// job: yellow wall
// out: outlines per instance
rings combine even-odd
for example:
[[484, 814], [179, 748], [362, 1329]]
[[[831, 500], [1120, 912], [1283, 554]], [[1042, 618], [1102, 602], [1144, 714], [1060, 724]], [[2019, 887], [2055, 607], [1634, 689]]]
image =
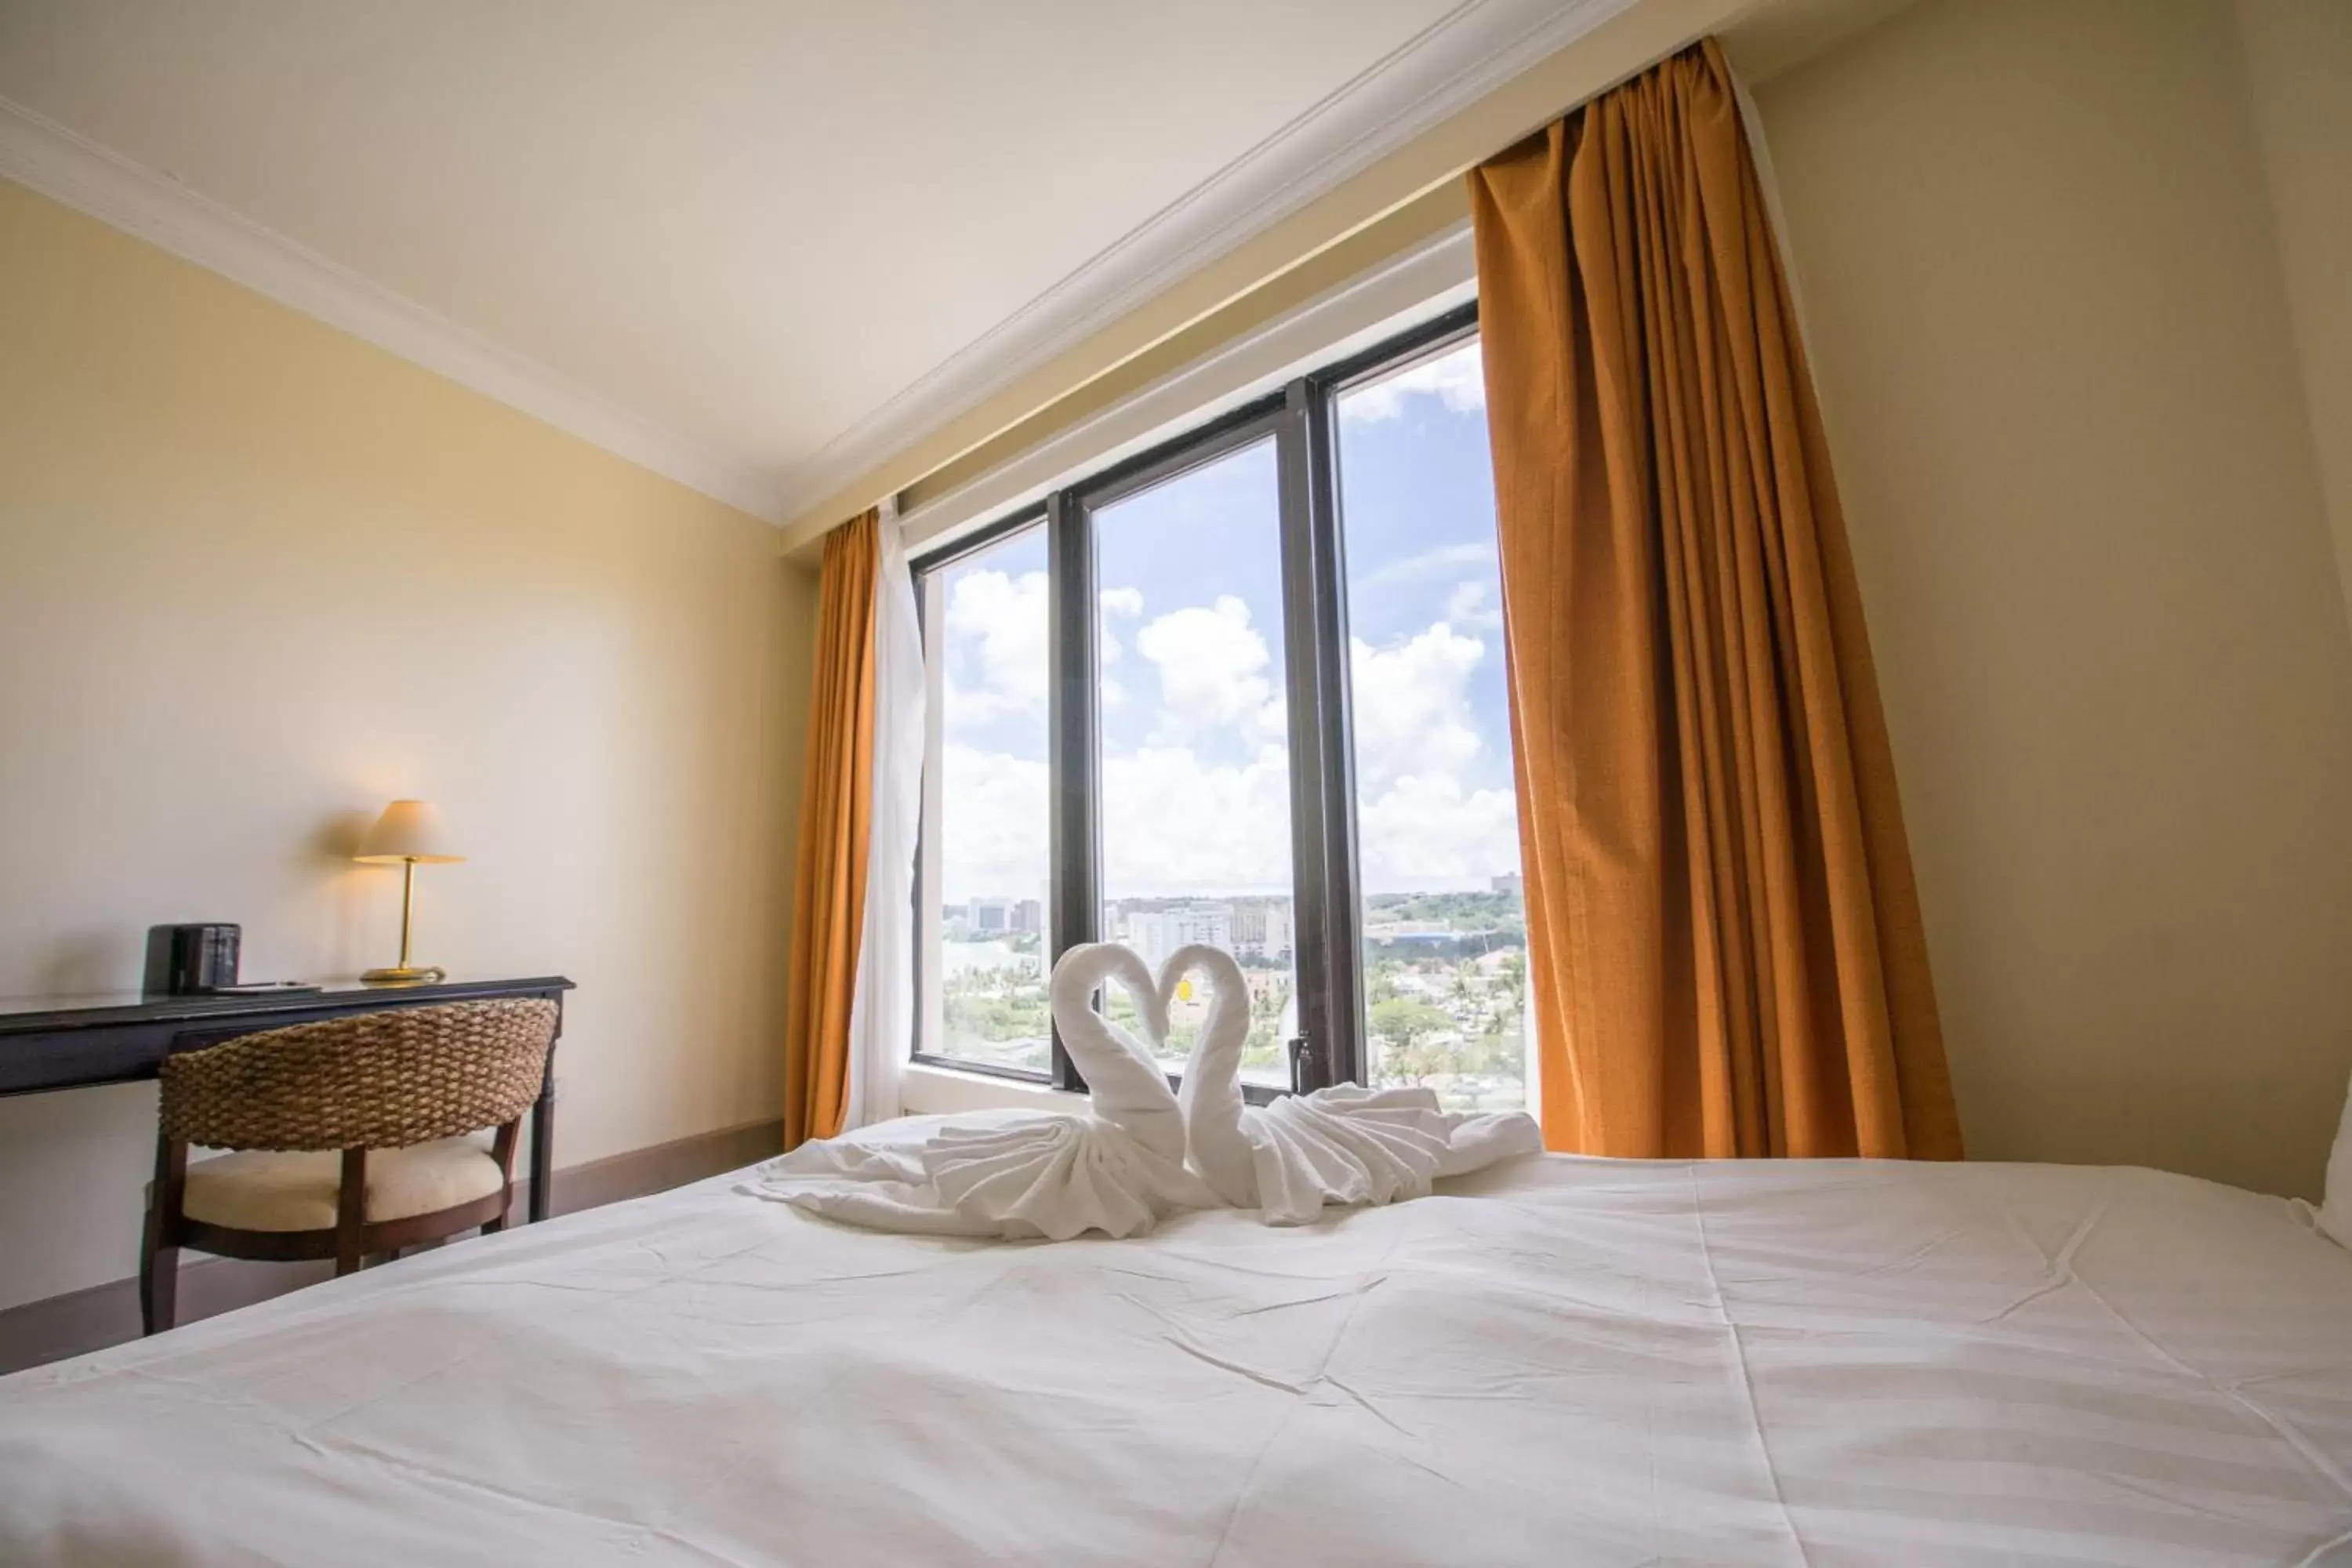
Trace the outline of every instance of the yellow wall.
[[[146, 925], [190, 919], [241, 921], [248, 977], [345, 975], [390, 959], [396, 942], [398, 873], [346, 859], [357, 830], [388, 797], [413, 793], [440, 801], [470, 860], [421, 872], [420, 957], [478, 974], [567, 973], [578, 981], [560, 1055], [559, 1165], [778, 1115], [783, 934], [813, 594], [764, 525], [25, 191], [0, 183], [0, 995], [136, 987]], [[0, 1308], [133, 1272], [142, 1184], [152, 1157], [153, 1089], [131, 1086], [0, 1100]]]
[[2319, 469], [2343, 573], [2347, 606], [2352, 608], [2352, 5], [2340, 0], [2237, 0], [2235, 15], [2258, 143], [2261, 147]]
[[2274, 1191], [2315, 1194], [2352, 1057], [2352, 652], [2256, 120], [2270, 87], [2242, 71], [2232, 11], [2218, 0], [1928, 0], [1759, 89], [1894, 732], [1961, 1110], [1973, 1156], [2154, 1164]]

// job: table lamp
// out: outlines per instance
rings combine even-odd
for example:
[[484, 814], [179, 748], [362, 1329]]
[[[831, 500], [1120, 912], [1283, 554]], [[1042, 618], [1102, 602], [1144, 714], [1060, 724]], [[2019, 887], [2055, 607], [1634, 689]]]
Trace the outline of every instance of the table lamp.
[[362, 863], [402, 864], [404, 875], [400, 954], [397, 965], [366, 971], [361, 978], [369, 983], [415, 983], [442, 980], [447, 973], [442, 967], [413, 965], [411, 960], [415, 868], [420, 864], [460, 863], [465, 857], [450, 852], [440, 815], [430, 802], [397, 799], [390, 804], [364, 837], [354, 858]]

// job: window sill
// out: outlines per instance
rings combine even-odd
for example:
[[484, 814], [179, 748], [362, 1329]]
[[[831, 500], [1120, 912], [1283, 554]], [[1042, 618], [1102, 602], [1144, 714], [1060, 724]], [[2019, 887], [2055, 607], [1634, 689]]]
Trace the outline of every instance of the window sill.
[[[990, 1073], [960, 1070], [933, 1062], [909, 1061], [903, 1069], [899, 1091], [899, 1115], [951, 1114], [978, 1110], [1026, 1109], [1085, 1115], [1091, 1110], [1091, 1097], [1087, 1093], [1059, 1090], [1043, 1083], [1026, 1082]], [[1246, 1103], [1261, 1107], [1288, 1092], [1281, 1087], [1246, 1080], [1241, 1085]]]
[[899, 1092], [900, 1112], [907, 1115], [949, 1113], [995, 1108], [1032, 1109], [1075, 1112], [1086, 1110], [1091, 1102], [1087, 1095], [983, 1073], [963, 1071], [923, 1062], [908, 1062], [903, 1069]]

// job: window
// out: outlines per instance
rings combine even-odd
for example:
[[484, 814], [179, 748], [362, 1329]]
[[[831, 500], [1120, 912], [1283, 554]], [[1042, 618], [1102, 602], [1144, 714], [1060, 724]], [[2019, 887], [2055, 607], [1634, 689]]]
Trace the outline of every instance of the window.
[[[1103, 906], [1097, 934], [1134, 947], [1154, 970], [1180, 946], [1202, 942], [1235, 954], [1252, 994], [1252, 1028], [1241, 1071], [1245, 1080], [1286, 1086], [1289, 1075], [1282, 1042], [1293, 1031], [1293, 870], [1277, 459], [1274, 438], [1263, 436], [1165, 479], [1150, 474], [1115, 499], [1088, 499], [1097, 585], [1097, 737]], [[1205, 1014], [1205, 999], [1181, 994], [1172, 1002], [1167, 1062], [1180, 1068]]]
[[1049, 619], [1045, 530], [1034, 521], [936, 564], [918, 578], [930, 684], [923, 847], [918, 896], [932, 924], [918, 942], [919, 964], [937, 983], [927, 987], [923, 1037], [938, 1054], [961, 1062], [1044, 1075], [1051, 1068], [1046, 978], [1051, 773], [1048, 759]]
[[1371, 1083], [1428, 1085], [1452, 1109], [1522, 1109], [1531, 1077], [1525, 1018], [1526, 947], [1517, 813], [1500, 628], [1500, 586], [1480, 351], [1473, 339], [1342, 389], [1335, 396], [1350, 663], [1360, 897], [1359, 967], [1366, 1008], [1366, 1068]]
[[[1460, 1109], [1515, 1108], [1530, 1098], [1523, 1020], [1526, 964], [1491, 491], [1474, 310], [1464, 310], [1046, 498], [1045, 503], [915, 562], [933, 697], [918, 916], [925, 1003], [917, 1056], [1081, 1087], [1051, 1034], [1043, 985], [1055, 954], [1086, 940], [1124, 940], [1155, 963], [1188, 942], [1234, 952], [1250, 982], [1253, 1020], [1243, 1074], [1255, 1098], [1298, 1081], [1426, 1084]], [[1180, 996], [1166, 1055], [1179, 1068], [1202, 1009]]]

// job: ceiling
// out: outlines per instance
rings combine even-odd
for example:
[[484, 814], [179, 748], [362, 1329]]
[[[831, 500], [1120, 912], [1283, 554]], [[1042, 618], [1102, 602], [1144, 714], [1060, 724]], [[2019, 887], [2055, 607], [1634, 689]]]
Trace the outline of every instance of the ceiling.
[[764, 516], [781, 517], [830, 478], [949, 416], [1194, 265], [1271, 222], [1628, 0], [1193, 0], [1153, 5], [1087, 0], [0, 0], [0, 169]]

